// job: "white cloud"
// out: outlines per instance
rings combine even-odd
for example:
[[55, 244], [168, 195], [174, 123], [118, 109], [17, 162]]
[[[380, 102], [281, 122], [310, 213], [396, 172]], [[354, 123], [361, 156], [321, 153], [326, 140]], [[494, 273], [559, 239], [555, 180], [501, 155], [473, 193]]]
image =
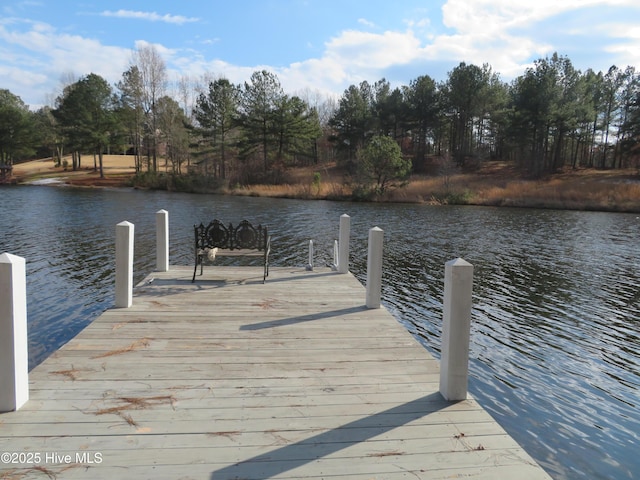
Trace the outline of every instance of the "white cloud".
[[33, 88], [38, 86], [47, 81], [47, 75], [43, 73], [28, 72], [20, 68], [12, 67], [0, 66], [0, 76], [9, 82], [22, 85], [25, 88]]
[[194, 17], [186, 17], [178, 15], [171, 15], [169, 14], [161, 15], [154, 12], [149, 12], [126, 10], [121, 9], [117, 11], [103, 11], [100, 16], [135, 19], [150, 21], [154, 22], [159, 21], [167, 23], [182, 25], [186, 23], [197, 22], [200, 20]]
[[640, 25], [628, 23], [628, 24], [619, 23], [617, 24], [602, 25], [601, 29], [608, 31], [613, 38], [620, 39], [605, 47], [605, 51], [612, 53], [623, 60], [619, 62], [616, 58], [612, 63], [619, 63], [618, 66], [622, 68], [628, 65], [633, 65], [640, 69]]
[[344, 32], [338, 37], [331, 39], [326, 45], [325, 58], [329, 59], [350, 68], [375, 69], [383, 69], [393, 65], [405, 64], [413, 60], [419, 55], [420, 47], [420, 41], [416, 38], [411, 30], [400, 32], [386, 31], [381, 34], [349, 30]]
[[410, 29], [417, 29], [422, 30], [426, 29], [432, 25], [431, 19], [427, 18], [421, 18], [419, 19], [413, 19], [405, 20], [405, 22]]
[[637, 6], [637, 0], [493, 0], [448, 0], [442, 8], [443, 16], [443, 22], [447, 27], [452, 28], [460, 32], [469, 32], [473, 34], [477, 34], [488, 29], [494, 32], [500, 32], [529, 26], [544, 19], [550, 18], [567, 11], [596, 6]]
[[204, 59], [200, 54], [189, 52], [175, 52], [169, 58], [159, 50], [167, 62], [168, 73], [171, 78], [178, 78], [182, 76], [188, 76], [194, 78], [213, 77], [215, 78], [224, 77], [234, 84], [241, 84], [249, 79], [252, 73], [257, 70], [274, 70], [267, 66], [255, 66], [251, 67], [234, 65], [219, 59], [209, 60]]
[[299, 91], [306, 88], [320, 91], [327, 95], [332, 94], [341, 93], [349, 84], [358, 83], [365, 79], [354, 72], [350, 72], [341, 64], [330, 58], [324, 58], [322, 59], [313, 59], [302, 62], [295, 63], [288, 67], [280, 70], [277, 72], [285, 91]]
[[[504, 77], [512, 78], [522, 73], [535, 59], [553, 52], [566, 53], [565, 49], [579, 48], [572, 44], [558, 45], [548, 40], [537, 40], [533, 36], [538, 26], [554, 29], [553, 18], [567, 12], [590, 8], [603, 8], [614, 6], [638, 7], [637, 0], [449, 0], [442, 6], [443, 24], [452, 31], [436, 35], [425, 48], [426, 58], [433, 59], [463, 61], [476, 64], [488, 63]], [[603, 37], [619, 36], [627, 40], [605, 49], [610, 52], [618, 52], [628, 63], [637, 64], [638, 58], [638, 41], [633, 41], [634, 35], [630, 29], [621, 29], [617, 26], [600, 28], [596, 24], [592, 24], [579, 31], [560, 25], [555, 28], [571, 43], [571, 37], [588, 34], [598, 28]], [[601, 46], [596, 43], [592, 47], [592, 57], [596, 57]], [[591, 65], [597, 71], [598, 65]]]
[[135, 43], [135, 49], [142, 49], [150, 46], [154, 48], [158, 53], [162, 57], [167, 61], [172, 59], [178, 52], [178, 50], [169, 48], [161, 44], [149, 42], [145, 40], [137, 40]]
[[452, 59], [478, 64], [489, 63], [494, 70], [507, 77], [513, 77], [523, 72], [530, 62], [531, 57], [545, 56], [554, 50], [554, 46], [546, 42], [537, 42], [533, 39], [520, 33], [545, 18], [587, 4], [591, 0], [568, 0], [564, 1], [552, 0], [521, 1], [507, 0], [449, 0], [443, 7], [443, 24], [457, 33], [437, 36], [428, 48], [432, 57], [443, 58], [447, 55]]
[[[130, 49], [102, 45], [99, 41], [76, 35], [61, 33], [51, 26], [44, 23], [26, 21], [27, 29], [22, 31], [18, 28], [10, 30], [0, 23], [0, 39], [4, 44], [1, 55], [4, 61], [10, 60], [12, 67], [5, 67], [2, 77], [11, 91], [22, 98], [26, 103], [35, 107], [46, 102], [45, 96], [58, 95], [60, 77], [68, 72], [78, 77], [93, 73], [100, 75], [110, 82], [119, 80], [128, 63], [131, 53]], [[37, 97], [33, 92], [38, 92]]]
[[449, 0], [442, 8], [444, 25], [459, 32], [464, 32], [475, 36], [482, 32], [491, 34], [529, 25], [542, 18], [555, 15], [563, 9], [571, 9], [570, 5], [574, 0], [559, 1], [555, 0], [518, 1], [508, 0], [479, 0], [475, 1], [463, 0]]
[[[411, 31], [403, 32], [394, 32], [388, 31], [378, 34], [352, 30], [348, 30], [328, 41], [325, 45], [325, 51], [321, 57], [294, 63], [285, 68], [266, 68], [277, 74], [285, 91], [299, 91], [305, 89], [317, 90], [324, 94], [334, 96], [342, 93], [350, 84], [357, 84], [365, 80], [370, 81], [379, 79], [379, 73], [386, 68], [409, 63], [420, 56], [420, 42]], [[250, 69], [249, 75], [258, 68]]]
[[375, 23], [372, 22], [363, 18], [360, 18], [356, 21], [358, 21], [358, 23], [367, 27], [374, 28], [376, 27]]

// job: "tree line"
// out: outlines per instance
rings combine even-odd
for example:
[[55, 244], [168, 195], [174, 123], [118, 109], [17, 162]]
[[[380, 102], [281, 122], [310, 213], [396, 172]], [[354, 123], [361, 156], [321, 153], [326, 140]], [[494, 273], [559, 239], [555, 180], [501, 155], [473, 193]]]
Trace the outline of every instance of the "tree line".
[[338, 108], [330, 120], [336, 147], [350, 160], [374, 132], [391, 136], [402, 143], [404, 153], [411, 156], [415, 168], [419, 168], [432, 155], [447, 156], [460, 165], [473, 166], [486, 159], [498, 159], [512, 161], [535, 175], [551, 173], [563, 167], [620, 168], [635, 166], [636, 148], [640, 140], [640, 77], [632, 66], [622, 70], [614, 65], [605, 73], [589, 70], [583, 73], [575, 69], [568, 58], [555, 54], [550, 58], [539, 59], [519, 77], [509, 84], [502, 81], [489, 65], [478, 66], [461, 63], [450, 72], [446, 81], [437, 84], [428, 74], [412, 80], [408, 86], [392, 89], [386, 80], [349, 87], [339, 101]]
[[[640, 136], [640, 76], [632, 66], [624, 69], [613, 66], [606, 72], [578, 71], [567, 57], [556, 54], [539, 60], [508, 84], [488, 65], [459, 64], [439, 83], [426, 74], [410, 81], [409, 85], [393, 88], [386, 79], [349, 86], [338, 99], [305, 92], [296, 96], [285, 93], [276, 75], [265, 70], [254, 72], [249, 80], [236, 86], [225, 78], [204, 77], [197, 83], [183, 76], [170, 96], [166, 65], [154, 47], [148, 46], [135, 51], [130, 66], [115, 85], [92, 73], [65, 85], [53, 104], [33, 111], [8, 90], [0, 90], [0, 166], [38, 156], [52, 156], [59, 162], [71, 155], [71, 169], [81, 168], [83, 156], [93, 156], [94, 167], [102, 172], [103, 153], [129, 153], [135, 155], [137, 173], [155, 175], [162, 171], [178, 176], [188, 175], [230, 183], [281, 182], [288, 167], [336, 162], [355, 175], [364, 168], [380, 179], [380, 172], [372, 172], [372, 159], [392, 150], [379, 139], [386, 136], [397, 143], [400, 157], [419, 173], [435, 161], [450, 160], [459, 166], [471, 168], [491, 159], [509, 160], [536, 177], [567, 167], [608, 168], [638, 167]], [[406, 176], [410, 170], [394, 158], [395, 171], [391, 176]]]

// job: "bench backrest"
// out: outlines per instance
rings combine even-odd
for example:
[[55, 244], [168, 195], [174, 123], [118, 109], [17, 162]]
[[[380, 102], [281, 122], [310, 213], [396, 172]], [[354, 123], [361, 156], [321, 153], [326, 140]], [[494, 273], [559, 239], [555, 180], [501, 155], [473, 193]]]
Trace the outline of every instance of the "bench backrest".
[[266, 251], [268, 242], [268, 234], [266, 226], [259, 225], [256, 227], [246, 220], [241, 221], [235, 228], [230, 222], [227, 227], [217, 219], [212, 221], [206, 226], [202, 222], [199, 226], [194, 226], [196, 251], [215, 248], [231, 250], [251, 250]]

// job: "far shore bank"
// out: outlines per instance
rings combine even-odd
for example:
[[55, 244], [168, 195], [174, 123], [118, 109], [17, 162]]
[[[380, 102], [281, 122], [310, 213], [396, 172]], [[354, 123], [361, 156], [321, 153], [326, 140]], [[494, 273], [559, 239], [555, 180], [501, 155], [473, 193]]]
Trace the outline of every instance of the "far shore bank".
[[[394, 189], [372, 201], [381, 202], [416, 203], [440, 205], [455, 204], [509, 207], [640, 213], [640, 176], [636, 170], [602, 170], [588, 169], [568, 170], [540, 179], [527, 178], [510, 165], [503, 162], [488, 162], [475, 172], [458, 172], [446, 175], [413, 175], [407, 185]], [[15, 165], [10, 183], [40, 185], [70, 186], [92, 188], [109, 187], [113, 188], [130, 187], [135, 174], [134, 157], [123, 155], [106, 155], [104, 161], [104, 178], [94, 169], [93, 160], [86, 156], [81, 169], [74, 171], [55, 166], [50, 159], [36, 160]], [[352, 200], [351, 190], [340, 170], [331, 165], [294, 168], [287, 171], [287, 182], [277, 185], [254, 185], [223, 188], [211, 193], [223, 194], [316, 200]]]

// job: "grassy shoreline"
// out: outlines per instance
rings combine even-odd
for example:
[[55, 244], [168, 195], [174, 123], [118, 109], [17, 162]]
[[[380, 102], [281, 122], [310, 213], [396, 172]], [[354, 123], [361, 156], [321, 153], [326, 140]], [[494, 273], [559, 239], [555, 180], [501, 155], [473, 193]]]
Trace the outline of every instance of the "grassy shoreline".
[[[503, 207], [640, 213], [640, 177], [635, 170], [572, 170], [552, 175], [542, 179], [527, 179], [503, 163], [496, 163], [473, 173], [458, 173], [444, 178], [440, 176], [414, 175], [405, 187], [396, 189], [372, 201], [377, 202], [412, 203], [438, 205], [470, 205]], [[317, 188], [312, 182], [312, 171], [295, 173], [296, 181], [285, 185], [255, 185], [220, 192], [226, 194], [305, 199], [352, 200], [351, 191], [345, 183], [331, 176]]]
[[[540, 179], [528, 179], [512, 166], [503, 162], [488, 162], [477, 171], [470, 173], [459, 172], [445, 176], [439, 175], [413, 175], [406, 186], [391, 191], [371, 201], [378, 202], [413, 203], [440, 205], [480, 205], [484, 206], [640, 213], [640, 177], [636, 170], [598, 170], [588, 169], [568, 170]], [[219, 188], [208, 192], [217, 194], [319, 200], [353, 201], [352, 192], [342, 171], [334, 166], [330, 166], [293, 168], [287, 171], [287, 181], [279, 185], [255, 185]], [[130, 187], [135, 176], [131, 158], [126, 156], [110, 155], [105, 160], [104, 179], [90, 166], [77, 171], [66, 171], [59, 167], [53, 167], [52, 161], [38, 160], [16, 165], [12, 183], [28, 184], [46, 179], [56, 185], [83, 187]], [[135, 188], [147, 188], [144, 184]]]

